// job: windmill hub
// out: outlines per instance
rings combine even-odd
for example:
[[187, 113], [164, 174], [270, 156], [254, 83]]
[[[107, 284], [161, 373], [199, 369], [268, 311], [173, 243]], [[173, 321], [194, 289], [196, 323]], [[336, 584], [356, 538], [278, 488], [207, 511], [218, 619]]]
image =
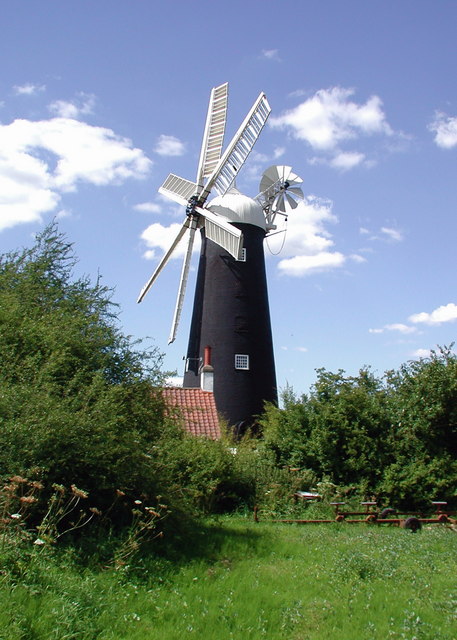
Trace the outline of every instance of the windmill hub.
[[188, 217], [195, 215], [195, 209], [198, 203], [198, 199], [197, 196], [192, 196], [189, 200], [187, 204], [185, 212]]

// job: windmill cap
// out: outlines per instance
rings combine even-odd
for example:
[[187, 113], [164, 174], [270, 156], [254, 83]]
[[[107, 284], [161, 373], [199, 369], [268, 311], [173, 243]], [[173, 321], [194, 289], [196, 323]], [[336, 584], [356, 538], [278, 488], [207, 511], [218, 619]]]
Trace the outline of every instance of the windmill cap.
[[253, 199], [240, 193], [240, 192], [233, 188], [224, 195], [215, 197], [209, 204], [208, 209], [214, 213], [226, 217], [230, 222], [254, 225], [266, 230], [266, 223], [262, 207]]

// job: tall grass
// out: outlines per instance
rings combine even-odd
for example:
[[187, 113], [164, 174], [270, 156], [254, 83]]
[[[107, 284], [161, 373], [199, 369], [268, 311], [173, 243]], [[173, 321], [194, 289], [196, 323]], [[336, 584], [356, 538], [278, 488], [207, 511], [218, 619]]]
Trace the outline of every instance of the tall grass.
[[250, 521], [232, 517], [210, 522], [196, 534], [183, 537], [179, 551], [172, 556], [141, 555], [135, 562], [116, 570], [82, 566], [73, 553], [34, 549], [26, 556], [10, 549], [4, 553], [0, 585], [0, 640], [74, 639], [129, 640], [171, 640], [185, 638], [224, 639], [363, 640], [391, 638], [395, 640], [455, 640], [457, 636], [457, 535], [446, 527], [425, 528], [417, 534], [395, 528], [337, 525], [292, 526]]

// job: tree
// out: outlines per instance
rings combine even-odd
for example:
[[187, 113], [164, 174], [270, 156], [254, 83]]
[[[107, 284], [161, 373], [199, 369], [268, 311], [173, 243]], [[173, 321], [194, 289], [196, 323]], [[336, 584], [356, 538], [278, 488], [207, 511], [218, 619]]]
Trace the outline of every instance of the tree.
[[160, 474], [154, 463], [152, 448], [168, 428], [159, 387], [162, 381], [161, 356], [156, 349], [142, 350], [119, 330], [115, 306], [111, 299], [111, 291], [98, 280], [94, 285], [88, 278], [74, 278], [75, 257], [71, 246], [54, 224], [50, 224], [37, 238], [33, 248], [7, 254], [0, 258], [0, 468], [3, 478], [13, 474], [33, 474], [49, 484], [56, 483], [68, 486], [73, 483], [89, 491], [93, 498], [101, 503], [111, 500], [116, 488], [154, 495], [159, 492]]
[[452, 345], [432, 352], [429, 358], [425, 358], [402, 365], [398, 371], [388, 372], [387, 377], [389, 393], [392, 428], [391, 446], [394, 453], [394, 460], [386, 469], [381, 488], [384, 493], [390, 495], [398, 503], [407, 505], [428, 503], [432, 499], [442, 499], [455, 497], [455, 489], [457, 482], [457, 356], [452, 352]]

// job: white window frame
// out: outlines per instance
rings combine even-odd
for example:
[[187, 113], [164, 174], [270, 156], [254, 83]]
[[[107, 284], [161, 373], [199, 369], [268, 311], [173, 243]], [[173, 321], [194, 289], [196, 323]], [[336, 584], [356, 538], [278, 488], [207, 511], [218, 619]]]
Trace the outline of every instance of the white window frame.
[[235, 369], [238, 370], [249, 370], [249, 355], [245, 354], [235, 354]]
[[238, 261], [242, 262], [246, 262], [246, 249], [244, 246], [241, 250], [241, 255]]

